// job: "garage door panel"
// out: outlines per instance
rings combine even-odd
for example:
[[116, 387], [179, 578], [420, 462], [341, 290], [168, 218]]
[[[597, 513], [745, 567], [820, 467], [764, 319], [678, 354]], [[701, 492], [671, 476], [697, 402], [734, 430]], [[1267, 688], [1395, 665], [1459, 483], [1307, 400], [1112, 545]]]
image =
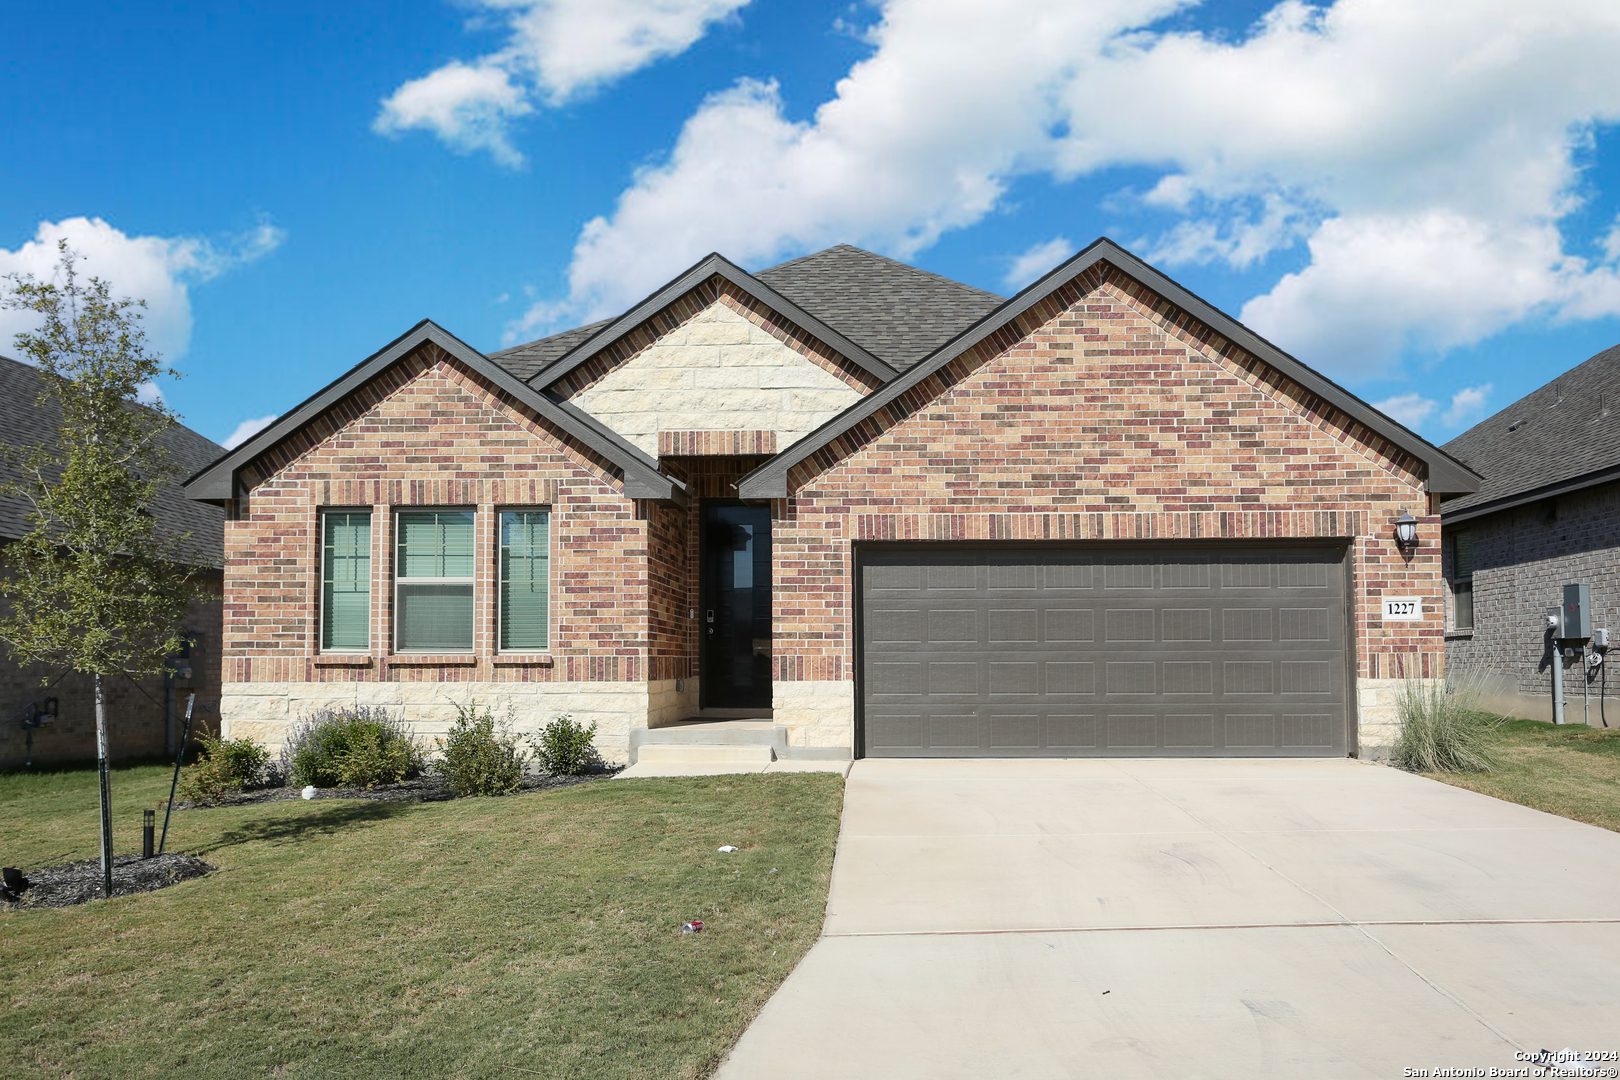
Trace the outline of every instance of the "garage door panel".
[[1113, 555], [1071, 548], [895, 547], [861, 552], [861, 647], [863, 746], [868, 754], [896, 756], [1319, 755], [1344, 753], [1348, 701], [1343, 551], [1256, 544], [1239, 550], [1150, 548]]

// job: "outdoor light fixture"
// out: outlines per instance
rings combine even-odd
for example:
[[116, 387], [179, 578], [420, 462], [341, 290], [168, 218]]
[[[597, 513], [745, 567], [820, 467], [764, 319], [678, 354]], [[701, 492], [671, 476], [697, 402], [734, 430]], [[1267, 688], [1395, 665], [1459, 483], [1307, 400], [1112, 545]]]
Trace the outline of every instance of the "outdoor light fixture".
[[1404, 550], [1414, 547], [1417, 542], [1417, 531], [1418, 521], [1408, 512], [1404, 512], [1394, 523], [1395, 539], [1398, 547]]

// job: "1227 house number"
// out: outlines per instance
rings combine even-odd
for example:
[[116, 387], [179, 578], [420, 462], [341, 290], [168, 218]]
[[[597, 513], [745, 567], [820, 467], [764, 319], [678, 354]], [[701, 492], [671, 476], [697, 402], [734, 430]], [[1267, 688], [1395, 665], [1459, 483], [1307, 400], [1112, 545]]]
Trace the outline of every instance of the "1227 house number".
[[1421, 621], [1423, 617], [1423, 607], [1421, 598], [1413, 597], [1384, 597], [1383, 602], [1383, 621]]

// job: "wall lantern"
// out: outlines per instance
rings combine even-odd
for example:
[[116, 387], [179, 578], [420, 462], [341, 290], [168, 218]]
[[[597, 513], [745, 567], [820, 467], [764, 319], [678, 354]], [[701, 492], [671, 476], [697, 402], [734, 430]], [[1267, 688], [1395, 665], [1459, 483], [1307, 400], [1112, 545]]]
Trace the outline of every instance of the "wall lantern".
[[1417, 533], [1418, 521], [1408, 512], [1404, 512], [1394, 523], [1395, 539], [1398, 547], [1404, 551], [1415, 547], [1417, 543]]

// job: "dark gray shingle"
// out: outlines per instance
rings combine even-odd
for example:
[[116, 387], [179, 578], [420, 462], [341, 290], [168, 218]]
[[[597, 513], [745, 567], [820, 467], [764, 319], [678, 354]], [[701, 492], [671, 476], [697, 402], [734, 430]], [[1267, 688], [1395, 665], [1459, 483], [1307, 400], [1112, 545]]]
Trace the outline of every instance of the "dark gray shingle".
[[897, 369], [905, 370], [1002, 303], [1002, 297], [849, 245], [839, 245], [757, 272], [756, 277]]
[[[178, 423], [165, 432], [164, 443], [168, 447], [177, 480], [160, 491], [153, 511], [163, 535], [191, 532], [190, 546], [207, 566], [223, 566], [223, 511], [218, 507], [186, 499], [179, 482], [201, 469], [226, 452], [224, 448]], [[11, 449], [41, 444], [54, 448], [60, 424], [60, 407], [54, 396], [42, 406], [37, 402], [44, 385], [39, 369], [0, 355], [0, 442]], [[28, 503], [18, 495], [0, 491], [0, 540], [20, 538], [28, 532]], [[14, 481], [21, 478], [10, 460], [0, 455], [0, 481]]]
[[526, 381], [613, 320], [602, 320], [524, 344], [487, 354], [489, 359], [521, 380]]
[[1448, 442], [1443, 449], [1485, 477], [1480, 491], [1443, 502], [1443, 514], [1451, 513], [1537, 489], [1620, 464], [1620, 345], [1594, 356]]

